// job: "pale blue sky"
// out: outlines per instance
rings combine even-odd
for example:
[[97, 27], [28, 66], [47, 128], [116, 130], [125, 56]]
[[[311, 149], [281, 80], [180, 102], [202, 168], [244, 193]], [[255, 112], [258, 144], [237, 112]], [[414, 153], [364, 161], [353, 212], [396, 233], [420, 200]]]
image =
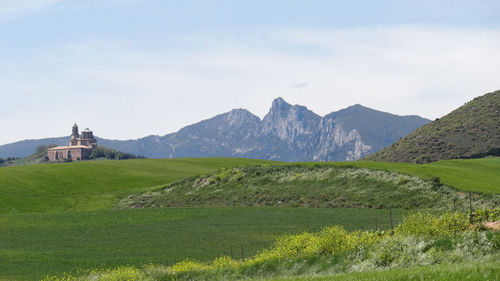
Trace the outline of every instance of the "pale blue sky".
[[246, 108], [263, 118], [275, 96], [281, 96], [291, 103], [303, 104], [322, 115], [357, 103], [401, 115], [416, 114], [429, 118], [439, 117], [474, 97], [500, 88], [497, 69], [500, 64], [500, 1], [487, 0], [467, 1], [298, 1], [291, 0], [263, 1], [222, 1], [58, 0], [0, 0], [0, 131], [0, 145], [23, 139], [67, 135], [74, 120], [84, 127], [90, 127], [100, 137], [123, 139], [136, 138], [151, 134], [166, 134], [192, 123], [235, 108]]

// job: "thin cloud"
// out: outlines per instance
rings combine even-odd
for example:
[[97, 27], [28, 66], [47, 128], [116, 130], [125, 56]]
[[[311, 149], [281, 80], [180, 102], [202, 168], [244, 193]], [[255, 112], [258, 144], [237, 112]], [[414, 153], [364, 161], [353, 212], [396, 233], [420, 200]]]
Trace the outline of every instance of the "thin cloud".
[[[273, 99], [280, 96], [292, 104], [301, 104], [322, 115], [356, 103], [401, 115], [416, 114], [432, 119], [440, 117], [469, 100], [486, 92], [499, 89], [496, 66], [500, 64], [500, 32], [495, 30], [438, 28], [419, 26], [398, 26], [392, 27], [337, 30], [277, 30], [252, 34], [252, 40], [229, 35], [220, 42], [195, 40], [205, 48], [196, 50], [171, 49], [152, 51], [142, 50], [137, 44], [130, 48], [120, 41], [81, 42], [55, 49], [50, 53], [41, 54], [42, 59], [25, 62], [32, 69], [45, 69], [44, 73], [34, 72], [10, 72], [0, 76], [0, 84], [15, 100], [9, 100], [9, 108], [25, 108], [26, 118], [20, 119], [14, 110], [6, 112], [0, 122], [0, 127], [11, 132], [8, 139], [0, 139], [0, 143], [39, 136], [55, 136], [65, 132], [69, 120], [89, 124], [99, 136], [124, 139], [173, 132], [184, 126], [235, 108], [245, 108], [262, 117], [266, 114]], [[281, 46], [287, 46], [286, 51], [268, 45], [268, 37], [279, 41]], [[41, 115], [44, 123], [52, 126], [31, 126]], [[4, 69], [9, 69], [22, 62], [14, 61], [10, 67], [7, 61]], [[304, 46], [308, 46], [317, 52], [304, 52]], [[18, 128], [31, 128], [23, 132]]]
[[308, 85], [308, 83], [297, 83], [299, 84], [294, 84], [290, 86], [293, 88], [306, 88]]
[[124, 5], [136, 4], [145, 1], [143, 0], [86, 0], [84, 1], [76, 0], [5, 0], [0, 0], [0, 23], [18, 19], [44, 11], [63, 10], [65, 11], [95, 8], [117, 5], [123, 6]]
[[0, 23], [12, 20], [31, 14], [41, 11], [46, 8], [56, 4], [64, 0], [22, 0], [18, 1], [12, 0], [0, 0]]

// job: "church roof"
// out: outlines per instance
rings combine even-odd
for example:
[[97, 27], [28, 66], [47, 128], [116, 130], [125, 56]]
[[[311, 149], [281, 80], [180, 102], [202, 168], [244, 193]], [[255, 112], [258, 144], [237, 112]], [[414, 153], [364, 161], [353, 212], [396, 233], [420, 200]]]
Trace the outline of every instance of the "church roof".
[[75, 148], [88, 149], [91, 147], [80, 145], [77, 145], [73, 146], [61, 146], [48, 149], [49, 151], [58, 150], [73, 149]]

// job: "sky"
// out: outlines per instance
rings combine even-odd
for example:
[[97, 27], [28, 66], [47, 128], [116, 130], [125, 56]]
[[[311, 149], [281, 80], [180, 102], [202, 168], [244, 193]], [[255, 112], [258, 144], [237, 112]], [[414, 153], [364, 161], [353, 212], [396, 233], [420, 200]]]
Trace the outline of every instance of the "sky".
[[235, 108], [245, 108], [262, 118], [268, 111], [274, 98], [282, 97], [291, 104], [300, 104], [321, 115], [357, 104], [400, 115], [418, 115], [431, 119], [439, 118], [477, 96], [500, 89], [500, 0], [443, 0], [439, 1], [371, 0], [338, 1], [334, 0], [88, 0], [0, 0], [0, 145], [21, 140], [69, 135], [73, 122], [93, 130], [95, 135], [110, 139], [134, 139], [150, 135], [163, 135]]

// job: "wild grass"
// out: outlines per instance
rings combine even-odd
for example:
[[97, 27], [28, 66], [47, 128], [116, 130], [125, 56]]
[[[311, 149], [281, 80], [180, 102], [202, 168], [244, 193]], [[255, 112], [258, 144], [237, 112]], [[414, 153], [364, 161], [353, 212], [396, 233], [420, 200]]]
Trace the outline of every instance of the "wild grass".
[[500, 262], [496, 261], [484, 261], [482, 262], [476, 262], [452, 264], [444, 264], [424, 266], [417, 266], [401, 269], [394, 269], [351, 273], [337, 274], [332, 276], [287, 278], [267, 279], [274, 281], [417, 281], [428, 280], [451, 281], [495, 281], [500, 280]]
[[[340, 167], [328, 165], [281, 165], [279, 166], [265, 166], [222, 169], [209, 174], [185, 179], [169, 185], [160, 190], [127, 197], [120, 202], [119, 206], [133, 208], [196, 206], [279, 206], [336, 208], [341, 207], [364, 208], [432, 209], [445, 211], [458, 210], [467, 210], [469, 206], [468, 197], [462, 192], [441, 184], [439, 180], [431, 181], [394, 172], [380, 171], [364, 168]], [[484, 194], [472, 194], [472, 201], [474, 208], [494, 207], [500, 205], [500, 195]]]

